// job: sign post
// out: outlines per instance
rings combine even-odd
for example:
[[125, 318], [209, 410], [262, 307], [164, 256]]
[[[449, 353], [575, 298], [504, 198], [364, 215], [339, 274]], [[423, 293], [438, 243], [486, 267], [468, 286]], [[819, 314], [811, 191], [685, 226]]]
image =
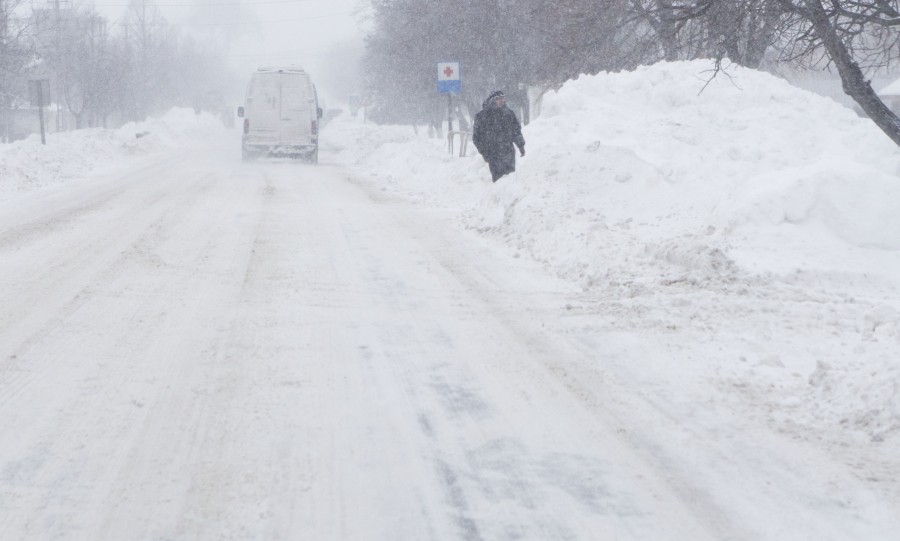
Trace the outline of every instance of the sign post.
[[453, 149], [452, 98], [453, 94], [461, 94], [461, 84], [460, 67], [459, 62], [441, 62], [437, 64], [437, 92], [448, 96], [448, 140], [450, 153], [453, 154]]
[[29, 80], [29, 90], [31, 106], [38, 108], [39, 113], [41, 140], [42, 144], [46, 146], [44, 115], [44, 105], [50, 101], [49, 80], [45, 79], [38, 79], [34, 80]]

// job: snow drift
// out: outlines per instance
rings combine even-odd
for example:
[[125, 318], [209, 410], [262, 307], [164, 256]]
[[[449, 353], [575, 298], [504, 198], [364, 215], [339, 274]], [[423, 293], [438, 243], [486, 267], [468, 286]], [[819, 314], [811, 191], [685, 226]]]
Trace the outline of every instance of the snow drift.
[[[661, 63], [626, 73], [604, 73], [571, 81], [543, 97], [541, 115], [524, 128], [528, 154], [518, 160], [518, 172], [492, 185], [486, 165], [472, 148], [464, 159], [447, 153], [447, 143], [406, 127], [365, 125], [360, 118], [338, 117], [323, 130], [323, 167], [334, 161], [350, 167], [354, 181], [413, 202], [453, 210], [462, 226], [492, 239], [514, 256], [540, 261], [548, 272], [584, 287], [585, 305], [567, 307], [567, 314], [609, 333], [634, 333], [663, 353], [641, 357], [627, 366], [683, 385], [687, 377], [698, 386], [690, 396], [707, 397], [713, 388], [722, 390], [721, 400], [747, 399], [758, 414], [790, 431], [814, 429], [830, 437], [894, 442], [900, 433], [900, 301], [900, 150], [872, 124], [841, 105], [758, 71], [732, 68], [712, 78], [709, 61]], [[0, 147], [0, 199], [12, 204], [15, 193], [53, 185], [167, 149], [213, 144], [231, 147], [235, 167], [240, 167], [239, 130], [226, 131], [214, 117], [177, 109], [163, 118], [112, 130], [89, 130], [53, 135], [45, 148], [35, 138]]]
[[341, 148], [340, 161], [351, 164], [377, 188], [417, 201], [456, 210], [464, 226], [500, 241], [515, 255], [540, 260], [551, 273], [579, 283], [601, 301], [602, 311], [596, 318], [610, 328], [660, 336], [674, 362], [653, 365], [652, 371], [715, 373], [720, 384], [765, 406], [759, 414], [791, 427], [815, 426], [827, 432], [846, 430], [877, 441], [900, 433], [898, 333], [896, 319], [881, 316], [898, 311], [896, 292], [900, 279], [900, 150], [868, 120], [832, 100], [801, 90], [774, 76], [754, 70], [731, 68], [713, 77], [709, 61], [659, 63], [630, 72], [583, 76], [544, 96], [540, 116], [524, 128], [527, 156], [518, 160], [518, 172], [492, 185], [486, 165], [473, 149], [465, 159], [449, 155], [445, 140], [429, 139], [407, 127], [365, 125], [344, 117], [333, 124], [324, 139]]
[[0, 198], [13, 192], [22, 192], [53, 185], [88, 174], [96, 174], [116, 166], [129, 157], [151, 155], [158, 151], [207, 142], [211, 138], [221, 138], [224, 132], [221, 121], [207, 113], [197, 115], [190, 109], [173, 109], [163, 116], [138, 123], [129, 123], [116, 130], [98, 128], [48, 134], [46, 146], [41, 144], [39, 135], [33, 135], [24, 140], [0, 146]]

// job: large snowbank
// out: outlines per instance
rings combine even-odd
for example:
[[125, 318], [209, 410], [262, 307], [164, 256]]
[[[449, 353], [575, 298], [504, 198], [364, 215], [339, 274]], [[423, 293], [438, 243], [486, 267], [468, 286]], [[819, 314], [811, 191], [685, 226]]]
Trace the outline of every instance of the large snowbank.
[[[815, 262], [858, 271], [857, 261], [830, 257], [835, 249], [900, 249], [900, 151], [873, 124], [835, 102], [799, 89], [763, 72], [733, 69], [712, 79], [707, 62], [658, 64], [631, 72], [583, 77], [546, 96], [541, 117], [525, 128], [528, 155], [519, 161], [518, 175], [486, 190], [484, 166], [477, 156], [464, 161], [447, 156], [446, 143], [417, 137], [409, 128], [352, 126], [352, 139], [336, 134], [348, 158], [398, 191], [444, 205], [475, 207], [466, 223], [472, 227], [517, 235], [516, 220], [527, 220], [529, 233], [515, 243], [543, 258], [570, 260], [570, 268], [554, 266], [563, 275], [591, 280], [609, 271], [587, 250], [574, 260], [569, 241], [588, 235], [590, 231], [614, 229], [624, 224], [649, 252], [691, 265], [720, 266], [720, 262], [672, 254], [666, 240], [692, 234], [702, 246], [727, 247], [748, 269], [788, 272]], [[768, 253], [775, 246], [778, 255], [759, 258], [759, 250]], [[546, 248], [559, 245], [561, 253], [553, 257]], [[347, 122], [337, 123], [336, 130], [347, 129]]]
[[[446, 143], [405, 127], [363, 124], [361, 118], [338, 117], [323, 130], [323, 167], [331, 159], [350, 166], [359, 182], [417, 203], [454, 210], [462, 226], [495, 240], [513, 255], [541, 262], [549, 272], [584, 287], [584, 300], [566, 307], [564, 318], [611, 338], [602, 346], [605, 362], [620, 362], [653, 387], [653, 393], [703, 397], [710, 409], [730, 400], [752, 405], [747, 409], [791, 434], [813, 430], [817, 437], [836, 439], [838, 452], [852, 453], [856, 442], [898, 442], [900, 432], [900, 151], [873, 125], [837, 103], [793, 87], [779, 79], [753, 70], [731, 69], [711, 80], [707, 62], [662, 63], [631, 72], [582, 77], [545, 96], [541, 116], [524, 129], [528, 153], [515, 174], [492, 185], [486, 164], [471, 150], [465, 159], [448, 154]], [[0, 147], [0, 198], [120, 166], [129, 159], [151, 159], [173, 149], [188, 151], [195, 145], [224, 144], [234, 149], [237, 130], [227, 132], [214, 117], [177, 109], [162, 118], [113, 130], [88, 130], [52, 135], [44, 148], [36, 138]]]
[[47, 145], [42, 145], [38, 134], [24, 140], [0, 146], [0, 199], [6, 193], [26, 191], [53, 185], [88, 174], [96, 174], [122, 165], [122, 161], [131, 157], [149, 155], [162, 150], [195, 145], [199, 142], [207, 142], [210, 137], [221, 138], [224, 132], [222, 124], [215, 116], [205, 113], [198, 116], [190, 109], [173, 109], [163, 116], [138, 123], [129, 123], [115, 130], [97, 128], [49, 134], [47, 138]]
[[339, 158], [378, 188], [415, 201], [457, 210], [463, 225], [504, 243], [513, 254], [542, 262], [550, 272], [581, 284], [590, 295], [582, 307], [569, 307], [588, 324], [615, 332], [638, 332], [668, 352], [651, 368], [676, 382], [693, 373], [695, 382], [721, 387], [723, 401], [742, 396], [762, 406], [758, 414], [790, 430], [813, 429], [850, 438], [879, 441], [900, 435], [900, 305], [896, 293], [900, 280], [900, 150], [870, 122], [834, 101], [800, 90], [773, 76], [753, 70], [731, 68], [712, 79], [708, 61], [657, 64], [630, 72], [581, 77], [544, 96], [541, 116], [524, 128], [527, 156], [518, 160], [518, 172], [492, 185], [486, 165], [473, 150], [466, 159], [449, 155], [446, 143], [405, 127], [363, 125], [359, 119], [338, 118], [322, 137], [340, 150]]

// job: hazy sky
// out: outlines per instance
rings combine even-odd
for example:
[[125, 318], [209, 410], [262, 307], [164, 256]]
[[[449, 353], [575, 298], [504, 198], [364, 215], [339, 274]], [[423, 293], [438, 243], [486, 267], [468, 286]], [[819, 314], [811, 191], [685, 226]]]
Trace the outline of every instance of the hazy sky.
[[[239, 72], [243, 71], [249, 73], [261, 65], [284, 64], [298, 64], [304, 66], [316, 79], [321, 92], [330, 93], [335, 98], [342, 98], [351, 91], [357, 77], [358, 59], [363, 50], [363, 39], [368, 11], [368, 0], [156, 0], [155, 2], [169, 23], [179, 26], [184, 33], [215, 36], [217, 42], [226, 50], [230, 64]], [[129, 0], [97, 0], [94, 4], [97, 10], [113, 21], [121, 20]]]

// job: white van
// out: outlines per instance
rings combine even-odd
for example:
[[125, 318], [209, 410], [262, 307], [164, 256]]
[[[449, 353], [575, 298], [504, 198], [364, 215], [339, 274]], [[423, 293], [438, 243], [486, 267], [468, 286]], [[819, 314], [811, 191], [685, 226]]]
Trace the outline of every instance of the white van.
[[247, 90], [244, 107], [238, 107], [238, 116], [243, 118], [242, 157], [246, 161], [263, 156], [301, 158], [316, 164], [318, 160], [318, 141], [319, 121], [323, 112], [318, 106], [316, 90], [308, 73], [298, 66], [262, 67], [252, 74]]

